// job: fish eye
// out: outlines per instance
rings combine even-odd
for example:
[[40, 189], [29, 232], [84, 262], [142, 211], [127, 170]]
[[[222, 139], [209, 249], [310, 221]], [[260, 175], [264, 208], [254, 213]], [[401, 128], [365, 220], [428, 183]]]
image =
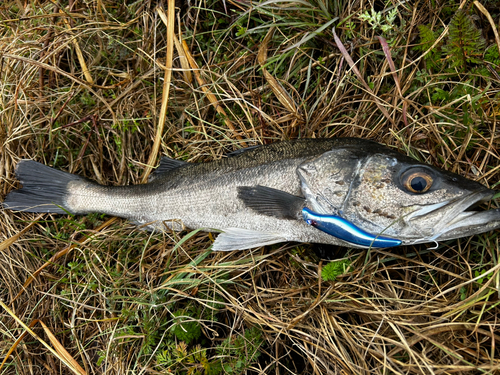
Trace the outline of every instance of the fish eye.
[[433, 179], [431, 175], [423, 171], [412, 172], [403, 174], [402, 182], [403, 186], [409, 191], [413, 193], [421, 194], [427, 192], [431, 187], [433, 183]]

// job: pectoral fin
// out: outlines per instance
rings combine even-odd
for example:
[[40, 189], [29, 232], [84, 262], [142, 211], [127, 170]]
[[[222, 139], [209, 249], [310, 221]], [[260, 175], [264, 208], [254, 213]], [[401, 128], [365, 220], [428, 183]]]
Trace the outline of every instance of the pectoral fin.
[[242, 200], [247, 207], [262, 215], [271, 216], [281, 219], [287, 219], [300, 220], [301, 214], [301, 210], [304, 206], [305, 202], [304, 198], [292, 195], [283, 191], [263, 186], [240, 186], [238, 189], [238, 198]]
[[237, 228], [228, 228], [219, 234], [212, 246], [212, 250], [217, 251], [223, 251], [242, 250], [254, 248], [286, 241], [286, 239], [275, 233], [267, 232], [263, 232]]

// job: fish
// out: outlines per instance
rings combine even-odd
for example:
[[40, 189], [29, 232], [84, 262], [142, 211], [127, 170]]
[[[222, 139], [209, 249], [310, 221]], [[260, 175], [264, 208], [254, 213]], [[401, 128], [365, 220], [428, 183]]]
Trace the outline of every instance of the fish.
[[145, 229], [156, 231], [180, 231], [188, 229], [219, 233], [211, 248], [217, 251], [243, 250], [285, 242], [329, 244], [355, 248], [369, 248], [370, 244], [347, 241], [325, 232], [307, 223], [302, 211], [306, 208], [319, 215], [335, 216], [372, 235], [392, 238], [404, 245], [408, 245], [449, 240], [494, 230], [500, 228], [500, 209], [474, 209], [481, 203], [491, 201], [496, 192], [477, 182], [418, 161], [374, 141], [356, 138], [333, 138], [329, 139], [302, 139], [278, 142], [236, 151], [220, 159], [205, 163], [190, 163], [163, 157], [148, 183], [128, 186], [103, 186], [74, 174], [58, 170], [30, 160], [21, 160], [16, 167], [16, 175], [22, 185], [21, 189], [10, 191], [3, 203], [3, 208], [16, 211], [82, 215], [95, 212], [126, 218]]

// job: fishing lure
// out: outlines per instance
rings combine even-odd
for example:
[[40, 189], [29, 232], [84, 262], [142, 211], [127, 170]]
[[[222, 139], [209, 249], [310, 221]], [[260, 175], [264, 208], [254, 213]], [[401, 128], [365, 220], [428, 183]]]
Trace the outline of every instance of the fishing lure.
[[350, 243], [368, 247], [382, 248], [393, 247], [401, 245], [402, 241], [397, 239], [370, 234], [342, 217], [334, 215], [325, 215], [314, 212], [307, 208], [303, 208], [302, 211], [303, 217], [307, 224], [311, 225], [320, 230], [330, 235]]

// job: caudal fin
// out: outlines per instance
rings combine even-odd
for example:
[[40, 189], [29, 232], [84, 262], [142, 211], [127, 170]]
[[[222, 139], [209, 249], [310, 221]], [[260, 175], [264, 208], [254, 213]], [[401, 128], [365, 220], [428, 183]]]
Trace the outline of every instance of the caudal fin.
[[65, 202], [68, 191], [68, 184], [72, 181], [84, 179], [80, 177], [66, 172], [60, 171], [31, 160], [21, 160], [16, 167], [16, 175], [22, 184], [22, 188], [9, 193], [3, 203], [4, 208], [17, 211], [34, 212], [65, 213], [70, 211], [65, 206]]

